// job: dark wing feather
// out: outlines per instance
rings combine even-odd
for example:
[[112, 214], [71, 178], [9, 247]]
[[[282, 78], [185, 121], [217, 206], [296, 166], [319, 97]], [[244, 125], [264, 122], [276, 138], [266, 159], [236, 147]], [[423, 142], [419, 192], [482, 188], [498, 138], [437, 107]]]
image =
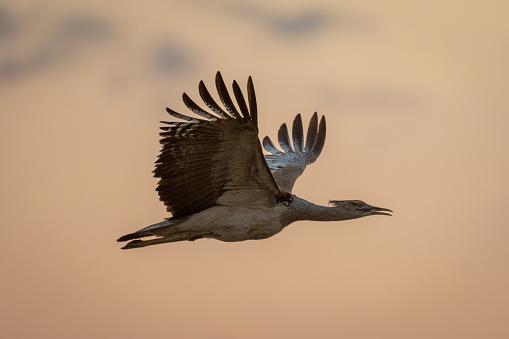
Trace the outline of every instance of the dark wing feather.
[[313, 147], [316, 140], [317, 130], [318, 126], [318, 122], [317, 113], [315, 112], [312, 117], [309, 124], [306, 139], [304, 151], [306, 152], [311, 151]]
[[[167, 113], [168, 113], [175, 118], [187, 121], [199, 121], [199, 119], [194, 118], [184, 115], [173, 110], [167, 107], [166, 109]], [[165, 123], [164, 120], [163, 123]]]
[[248, 95], [249, 109], [251, 117], [254, 121], [256, 125], [258, 123], [257, 118], [257, 109], [256, 96], [255, 94], [253, 82], [251, 76], [249, 76], [247, 86], [248, 91]]
[[220, 72], [217, 72], [215, 82], [216, 82], [216, 86], [220, 99], [223, 104], [228, 112], [235, 118], [238, 119], [242, 119], [241, 115], [239, 113], [234, 105], [232, 101]]
[[185, 105], [194, 113], [206, 119], [213, 120], [217, 119], [217, 116], [214, 115], [206, 111], [200, 107], [185, 93], [183, 93], [182, 98]]
[[273, 154], [277, 154], [281, 152], [274, 146], [274, 145], [271, 140], [267, 135], [263, 140], [263, 146], [265, 150]]
[[232, 205], [244, 203], [270, 205], [276, 204], [276, 197], [281, 193], [264, 158], [258, 136], [258, 128], [256, 122], [256, 104], [252, 82], [248, 87], [249, 111], [239, 86], [234, 86], [234, 92], [243, 116], [234, 110], [230, 97], [219, 72], [216, 78], [221, 99], [230, 106], [225, 108], [231, 115], [226, 113], [216, 104], [202, 82], [200, 82], [200, 93], [205, 103], [217, 116], [204, 110], [186, 95], [183, 96], [184, 102], [189, 109], [205, 119], [199, 119], [181, 114], [169, 109], [168, 113], [185, 122], [165, 122], [160, 134], [162, 147], [154, 172], [155, 177], [160, 178], [157, 188], [160, 197], [174, 217], [186, 216], [216, 205]]
[[208, 91], [203, 81], [200, 81], [199, 86], [199, 92], [201, 97], [204, 102], [209, 108], [211, 110], [218, 115], [223, 118], [230, 118], [231, 116], [227, 113], [217, 104]]
[[299, 114], [295, 117], [292, 128], [293, 150], [290, 143], [287, 126], [284, 123], [279, 130], [278, 137], [282, 152], [276, 148], [268, 136], [263, 139], [263, 148], [272, 154], [264, 156], [268, 165], [277, 183], [279, 188], [283, 191], [291, 192], [296, 180], [303, 172], [307, 166], [315, 161], [319, 156], [324, 146], [326, 134], [326, 122], [323, 115], [318, 126], [318, 122], [317, 113], [315, 112], [312, 117], [309, 124], [306, 140], [304, 145], [302, 120]]
[[287, 126], [284, 122], [280, 128], [278, 132], [278, 140], [281, 147], [285, 152], [293, 152], [293, 150], [290, 143], [289, 135]]
[[233, 81], [233, 85], [232, 85], [234, 92], [234, 94], [240, 109], [244, 118], [245, 119], [249, 121], [250, 117], [247, 105], [241, 90], [240, 87], [236, 81]]
[[300, 114], [297, 114], [294, 120], [292, 130], [292, 135], [293, 147], [296, 152], [299, 152], [303, 150], [304, 145], [303, 128], [301, 116]]
[[318, 133], [311, 153], [310, 162], [314, 162], [319, 156], [320, 155], [323, 148], [325, 142], [326, 132], [326, 125], [325, 118], [323, 115], [320, 121], [319, 127], [318, 129]]

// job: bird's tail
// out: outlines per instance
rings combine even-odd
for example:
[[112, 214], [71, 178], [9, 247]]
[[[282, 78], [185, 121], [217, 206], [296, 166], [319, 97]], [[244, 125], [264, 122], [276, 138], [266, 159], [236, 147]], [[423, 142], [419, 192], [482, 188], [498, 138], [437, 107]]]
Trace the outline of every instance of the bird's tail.
[[[179, 219], [165, 219], [164, 221], [148, 226], [133, 233], [127, 234], [119, 238], [117, 241], [122, 242], [132, 240], [125, 245], [122, 249], [138, 248], [157, 244], [187, 240], [192, 241], [208, 236], [208, 234], [206, 233], [194, 231], [182, 231], [176, 225], [185, 220], [186, 219], [181, 218]], [[155, 236], [156, 238], [140, 240], [140, 238], [150, 237]]]
[[129, 242], [121, 249], [128, 249], [139, 248], [158, 244], [174, 242], [183, 241], [193, 241], [197, 239], [203, 238], [205, 235], [198, 232], [176, 232], [175, 234], [171, 235], [158, 237], [154, 239], [144, 240], [137, 239]]
[[117, 239], [118, 242], [122, 242], [130, 240], [137, 239], [150, 236], [157, 235], [156, 230], [157, 230], [163, 227], [167, 227], [172, 225], [175, 223], [170, 220], [165, 219], [164, 221], [154, 224], [148, 226], [133, 233], [131, 233], [124, 235]]

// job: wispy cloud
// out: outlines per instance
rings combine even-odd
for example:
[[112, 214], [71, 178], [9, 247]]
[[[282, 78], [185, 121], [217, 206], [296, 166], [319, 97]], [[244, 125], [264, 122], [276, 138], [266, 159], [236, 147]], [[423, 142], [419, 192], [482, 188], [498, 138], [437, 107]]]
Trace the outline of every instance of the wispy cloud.
[[210, 8], [228, 17], [228, 20], [238, 20], [244, 22], [253, 24], [257, 27], [264, 29], [275, 36], [281, 38], [304, 38], [316, 36], [328, 29], [337, 29], [343, 31], [364, 31], [369, 28], [371, 28], [373, 23], [362, 16], [346, 10], [340, 12], [334, 11], [329, 11], [325, 8], [321, 7], [306, 7], [295, 10], [290, 13], [281, 11], [259, 3], [220, 1], [209, 1], [197, 0], [194, 2], [203, 7]]
[[278, 35], [287, 36], [300, 37], [310, 35], [317, 33], [331, 25], [333, 19], [330, 14], [317, 9], [307, 10], [302, 10], [294, 14], [282, 13], [265, 8], [256, 5], [243, 2], [238, 2], [234, 3], [224, 3], [221, 5], [233, 14], [240, 19], [250, 19], [256, 24], [263, 24], [260, 26]]
[[91, 42], [101, 42], [111, 37], [113, 32], [113, 29], [109, 23], [103, 18], [93, 15], [70, 15], [61, 19], [56, 23], [54, 32], [53, 39], [63, 44], [73, 44], [78, 45]]
[[15, 17], [12, 12], [7, 9], [9, 8], [4, 7], [0, 7], [0, 43], [14, 36], [18, 31], [18, 23]]
[[26, 76], [51, 68], [68, 60], [87, 48], [97, 45], [111, 38], [113, 29], [107, 21], [93, 14], [70, 14], [60, 17], [44, 16], [37, 26], [24, 17], [6, 8], [0, 8], [0, 39], [9, 42], [1, 45], [0, 50], [2, 54], [0, 58], [0, 83]]
[[263, 18], [272, 30], [280, 34], [287, 35], [301, 36], [304, 35], [313, 34], [331, 25], [332, 19], [327, 13], [316, 11], [306, 11], [292, 16], [281, 16], [265, 17]]
[[153, 74], [160, 76], [165, 76], [169, 74], [185, 73], [187, 71], [194, 65], [194, 59], [192, 54], [188, 48], [175, 41], [164, 41], [158, 43], [149, 51], [148, 62], [149, 71]]

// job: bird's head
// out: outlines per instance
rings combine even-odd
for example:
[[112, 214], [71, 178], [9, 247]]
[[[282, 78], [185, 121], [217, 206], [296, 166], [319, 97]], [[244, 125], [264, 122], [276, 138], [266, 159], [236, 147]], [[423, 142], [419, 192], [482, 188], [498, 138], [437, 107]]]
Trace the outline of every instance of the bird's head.
[[330, 200], [329, 203], [334, 206], [340, 209], [351, 218], [358, 218], [371, 215], [383, 215], [392, 216], [392, 210], [385, 208], [378, 207], [372, 206], [362, 201], [358, 200], [341, 200], [343, 201], [335, 200]]

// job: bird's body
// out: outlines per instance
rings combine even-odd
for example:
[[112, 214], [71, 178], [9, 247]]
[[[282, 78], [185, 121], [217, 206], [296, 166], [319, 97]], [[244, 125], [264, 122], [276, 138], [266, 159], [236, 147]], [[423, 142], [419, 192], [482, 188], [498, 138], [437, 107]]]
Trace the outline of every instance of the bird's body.
[[212, 238], [228, 242], [267, 238], [281, 231], [287, 225], [283, 219], [283, 213], [284, 207], [278, 206], [272, 207], [228, 206], [215, 206], [193, 215], [174, 226], [180, 231], [199, 234], [205, 238]]
[[[281, 206], [276, 206], [275, 208], [263, 207], [235, 206], [214, 206], [184, 218], [174, 220], [170, 219], [143, 229], [137, 232], [151, 232], [147, 235], [153, 235], [158, 237], [156, 243], [177, 241], [182, 240], [194, 240], [204, 238], [210, 238], [228, 242], [232, 242], [248, 240], [263, 239], [270, 237], [280, 232], [283, 228], [289, 224], [283, 217], [285, 208]], [[132, 242], [130, 246], [140, 247], [152, 244], [149, 239], [144, 241]]]
[[[251, 78], [248, 82], [248, 100], [247, 104], [237, 83], [233, 81], [233, 89], [239, 110], [234, 106], [219, 71], [216, 76], [216, 86], [225, 110], [215, 102], [203, 82], [199, 82], [200, 95], [207, 106], [213, 113], [203, 110], [184, 93], [183, 100], [187, 107], [202, 118], [195, 118], [167, 109], [169, 114], [186, 122], [164, 122], [161, 142], [163, 146], [154, 173], [160, 179], [157, 189], [160, 197], [173, 217], [121, 237], [119, 241], [133, 240], [122, 248], [135, 248], [169, 242], [210, 238], [228, 242], [261, 239], [271, 237], [293, 222], [300, 220], [320, 220], [327, 221], [351, 219], [376, 214], [386, 214], [387, 209], [374, 207], [357, 200], [331, 201], [332, 207], [316, 205], [290, 193], [298, 177], [302, 174], [306, 167], [317, 159], [324, 145], [326, 128], [324, 116], [319, 123], [316, 112], [311, 119], [305, 141], [300, 114], [296, 116], [293, 125], [291, 143], [286, 124], [282, 125], [277, 136], [282, 150], [277, 149], [267, 136], [263, 141], [263, 146], [271, 155], [264, 155], [258, 137], [256, 98]], [[156, 237], [148, 240], [139, 240], [147, 237]]]

